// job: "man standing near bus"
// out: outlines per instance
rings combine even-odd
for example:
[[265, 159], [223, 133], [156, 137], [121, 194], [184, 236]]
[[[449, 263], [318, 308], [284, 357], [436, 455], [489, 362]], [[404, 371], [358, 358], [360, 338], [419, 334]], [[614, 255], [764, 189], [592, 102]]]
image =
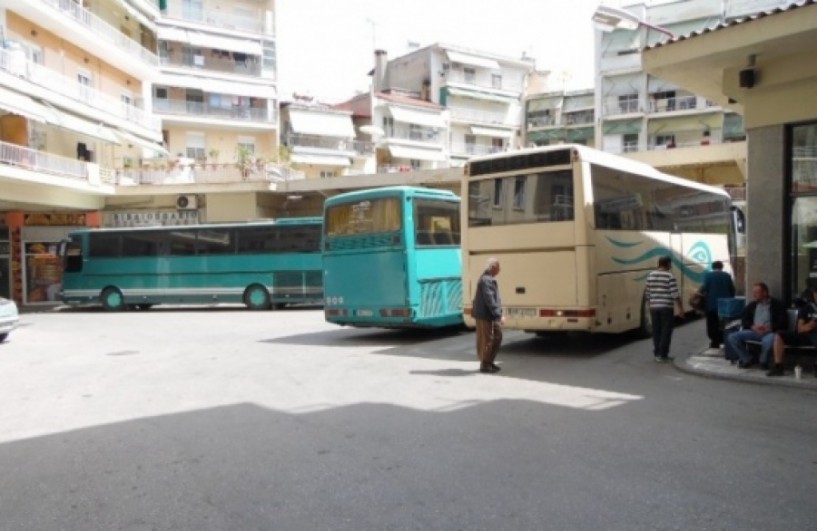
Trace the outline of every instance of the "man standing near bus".
[[674, 322], [673, 308], [677, 309], [676, 316], [683, 317], [683, 308], [676, 280], [670, 271], [671, 267], [671, 256], [664, 256], [658, 259], [658, 268], [650, 273], [647, 278], [645, 296], [649, 304], [654, 348], [653, 353], [656, 362], [664, 362], [674, 359], [669, 356], [669, 352]]
[[487, 373], [495, 373], [501, 370], [494, 362], [503, 337], [502, 330], [504, 319], [497, 282], [494, 277], [500, 273], [500, 264], [496, 258], [490, 258], [487, 262], [487, 268], [479, 278], [472, 306], [472, 315], [476, 322], [477, 355], [480, 361], [480, 372]]

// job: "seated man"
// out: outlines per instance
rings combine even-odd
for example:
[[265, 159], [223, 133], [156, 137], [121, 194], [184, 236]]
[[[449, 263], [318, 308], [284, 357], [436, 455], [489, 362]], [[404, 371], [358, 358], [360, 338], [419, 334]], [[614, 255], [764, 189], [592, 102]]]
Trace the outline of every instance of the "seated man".
[[795, 332], [790, 332], [786, 331], [775, 334], [774, 347], [774, 365], [766, 374], [770, 377], [784, 375], [784, 361], [785, 345], [790, 345], [794, 346], [811, 344], [817, 346], [817, 302], [814, 302], [814, 294], [817, 294], [817, 285], [812, 290], [811, 302], [800, 306], [797, 313], [797, 323]]
[[727, 336], [727, 351], [731, 351], [739, 359], [739, 368], [750, 368], [754, 362], [747, 348], [746, 341], [757, 341], [761, 342], [760, 364], [768, 369], [771, 361], [773, 345], [776, 336], [776, 332], [785, 330], [787, 321], [786, 308], [782, 302], [769, 296], [768, 286], [762, 282], [753, 284], [752, 291], [753, 302], [747, 305], [743, 312], [741, 319], [741, 330], [732, 333]]

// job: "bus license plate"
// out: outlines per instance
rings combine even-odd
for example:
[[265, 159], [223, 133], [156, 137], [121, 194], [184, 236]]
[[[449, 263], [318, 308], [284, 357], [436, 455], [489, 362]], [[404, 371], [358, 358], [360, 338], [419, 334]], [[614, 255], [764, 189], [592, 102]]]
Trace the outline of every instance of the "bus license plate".
[[373, 311], [371, 310], [357, 310], [356, 312], [356, 316], [361, 317], [372, 317], [373, 315]]
[[536, 308], [508, 308], [508, 317], [526, 317], [528, 318], [537, 316]]

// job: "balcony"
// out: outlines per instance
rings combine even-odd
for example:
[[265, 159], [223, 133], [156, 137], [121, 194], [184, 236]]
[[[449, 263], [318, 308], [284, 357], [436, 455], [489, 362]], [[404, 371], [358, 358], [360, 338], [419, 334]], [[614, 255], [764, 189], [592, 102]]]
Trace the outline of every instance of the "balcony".
[[250, 122], [276, 122], [275, 109], [269, 110], [265, 107], [260, 108], [239, 106], [213, 106], [206, 103], [172, 99], [154, 99], [154, 111], [159, 114], [181, 115], [200, 118], [210, 118]]
[[286, 136], [285, 141], [285, 145], [292, 147], [302, 147], [355, 153], [357, 155], [366, 156], [374, 154], [374, 144], [370, 142], [316, 135], [312, 135], [292, 133]]
[[216, 72], [250, 76], [255, 77], [260, 77], [262, 72], [260, 59], [256, 60], [251, 55], [247, 61], [238, 61], [234, 59], [215, 56], [211, 50], [202, 55], [196, 55], [182, 52], [178, 52], [160, 56], [160, 62], [161, 66], [173, 67], [201, 71]]
[[244, 172], [234, 164], [200, 164], [189, 166], [177, 166], [166, 168], [119, 169], [116, 173], [116, 184], [122, 186], [145, 185], [209, 184], [264, 183], [292, 181], [305, 179], [305, 174], [287, 167], [271, 163], [255, 165]]
[[403, 140], [408, 140], [441, 147], [443, 143], [441, 139], [440, 131], [438, 129], [417, 127], [416, 128], [387, 127], [384, 136], [386, 140], [394, 139]]
[[705, 102], [699, 105], [697, 96], [692, 95], [686, 96], [658, 99], [651, 99], [650, 104], [650, 112], [671, 112], [681, 110], [685, 110], [702, 109], [707, 107]]
[[505, 147], [494, 146], [490, 145], [484, 145], [469, 143], [456, 142], [451, 144], [451, 154], [455, 156], [478, 156], [498, 153], [506, 151]]
[[0, 141], [0, 174], [4, 165], [30, 171], [38, 174], [54, 176], [66, 179], [73, 183], [97, 184], [101, 183], [112, 184], [114, 180], [114, 175], [112, 171], [102, 169], [97, 164], [80, 161], [75, 159], [35, 150], [25, 147]]
[[509, 120], [506, 112], [477, 109], [462, 107], [449, 107], [450, 116], [452, 121], [459, 121], [463, 122], [502, 125], [513, 127], [517, 127], [519, 123], [513, 123]]
[[158, 65], [158, 58], [156, 54], [146, 49], [139, 43], [95, 15], [72, 0], [38, 0], [41, 2], [57, 10], [64, 15], [84, 27], [85, 31], [92, 35], [100, 38], [110, 44], [149, 65], [154, 67]]
[[100, 112], [104, 112], [153, 130], [158, 130], [160, 126], [159, 120], [139, 108], [85, 85], [36, 63], [27, 60], [16, 51], [0, 50], [0, 70], [60, 95], [85, 104]]
[[606, 115], [608, 116], [639, 113], [643, 112], [643, 105], [640, 99], [619, 99], [615, 97], [607, 98], [604, 105]]
[[166, 17], [183, 21], [204, 24], [221, 28], [245, 32], [273, 34], [272, 12], [267, 15], [260, 11], [254, 16], [226, 13], [221, 10], [212, 10], [206, 11], [202, 8], [181, 3], [172, 3], [163, 13]]
[[531, 115], [529, 114], [527, 118], [527, 124], [529, 129], [539, 127], [547, 127], [556, 125], [556, 121], [555, 116], [547, 115]]
[[506, 78], [494, 79], [488, 74], [481, 76], [482, 72], [472, 74], [457, 70], [450, 69], [446, 71], [446, 81], [450, 83], [455, 83], [490, 89], [496, 91], [514, 92], [519, 93], [523, 92], [523, 87], [521, 83], [512, 81]]

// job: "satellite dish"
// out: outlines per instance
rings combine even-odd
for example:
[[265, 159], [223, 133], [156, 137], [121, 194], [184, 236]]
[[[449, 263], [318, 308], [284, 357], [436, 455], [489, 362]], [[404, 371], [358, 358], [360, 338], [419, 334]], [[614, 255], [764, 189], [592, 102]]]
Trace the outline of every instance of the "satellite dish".
[[385, 133], [383, 129], [377, 126], [373, 125], [365, 125], [360, 127], [359, 126], [359, 131], [365, 134], [368, 134], [374, 136], [383, 136]]

